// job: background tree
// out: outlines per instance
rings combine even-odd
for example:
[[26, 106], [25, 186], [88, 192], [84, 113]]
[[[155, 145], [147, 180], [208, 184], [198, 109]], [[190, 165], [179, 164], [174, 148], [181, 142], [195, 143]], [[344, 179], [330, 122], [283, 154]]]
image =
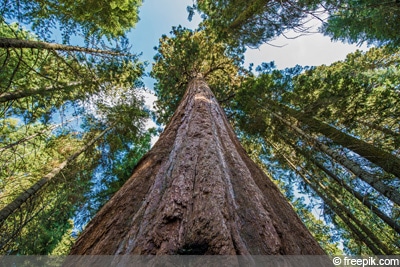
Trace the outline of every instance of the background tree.
[[[92, 199], [100, 198], [93, 206], [90, 215], [104, 203], [116, 189], [107, 191], [99, 185], [94, 185], [93, 177], [98, 173], [103, 159], [109, 156], [125, 162], [127, 155], [138, 158], [149, 148], [150, 136], [143, 131], [144, 122], [149, 112], [143, 109], [143, 102], [138, 92], [142, 85], [140, 79], [144, 70], [144, 64], [138, 61], [137, 55], [129, 54], [127, 44], [115, 50], [102, 50], [41, 42], [36, 36], [14, 24], [1, 23], [2, 43], [0, 50], [1, 68], [0, 96], [1, 108], [1, 138], [0, 161], [1, 165], [0, 190], [1, 225], [0, 250], [5, 254], [48, 254], [54, 251], [68, 251], [67, 247], [60, 246], [60, 242], [68, 243], [67, 233], [82, 227], [82, 222], [74, 218]], [[99, 97], [112, 97], [120, 102], [107, 106], [100, 103]], [[117, 188], [123, 181], [123, 177], [113, 176]], [[70, 122], [69, 116], [78, 117], [76, 124]], [[115, 167], [103, 167], [104, 171], [112, 172]], [[136, 162], [133, 157], [127, 165], [132, 167]], [[83, 121], [87, 122], [83, 130], [80, 125]], [[122, 114], [127, 117], [118, 117], [117, 111]], [[103, 135], [95, 137], [103, 130]], [[119, 139], [125, 140], [121, 146]]]
[[[63, 171], [64, 177], [60, 178], [58, 182], [52, 180], [24, 202], [11, 214], [1, 220], [1, 252], [9, 254], [15, 253], [30, 254], [45, 254], [51, 252], [52, 247], [56, 245], [60, 236], [65, 230], [71, 226], [68, 220], [73, 213], [72, 203], [79, 200], [79, 192], [85, 191], [85, 181], [88, 182], [88, 175], [84, 178], [79, 173], [79, 169], [72, 168], [73, 172], [69, 174], [75, 179], [65, 179], [69, 175], [65, 168]], [[67, 135], [63, 135], [58, 138], [54, 138], [50, 143], [43, 141], [41, 149], [35, 147], [31, 150], [27, 150], [31, 146], [23, 146], [11, 153], [19, 154], [22, 161], [27, 161], [20, 166], [10, 166], [10, 164], [3, 169], [1, 180], [3, 185], [2, 190], [1, 207], [2, 215], [6, 205], [10, 203], [20, 194], [24, 194], [25, 190], [30, 187], [38, 180], [53, 168], [58, 167], [68, 154], [75, 149], [78, 144], [74, 139]], [[40, 154], [41, 150], [48, 151], [47, 160]], [[27, 154], [19, 153], [19, 149], [25, 150]], [[65, 190], [70, 187], [76, 189], [75, 191]], [[2, 156], [7, 157], [8, 153], [3, 153]], [[20, 167], [29, 167], [27, 171]], [[31, 235], [36, 235], [37, 237], [33, 239]], [[87, 160], [86, 165], [90, 166]], [[86, 163], [82, 159], [82, 164]], [[80, 171], [86, 172], [82, 168]], [[37, 241], [32, 244], [32, 240]]]
[[[6, 117], [23, 115], [27, 121], [34, 121], [38, 119], [48, 120], [56, 109], [59, 109], [86, 99], [92, 94], [101, 91], [114, 90], [115, 87], [128, 88], [135, 84], [137, 77], [141, 76], [144, 68], [143, 63], [139, 62], [136, 55], [117, 53], [105, 54], [106, 51], [92, 55], [90, 50], [76, 51], [71, 51], [63, 49], [58, 51], [39, 46], [38, 48], [22, 47], [11, 47], [0, 48], [2, 67], [0, 89], [1, 114]], [[34, 40], [37, 39], [31, 34], [22, 30], [16, 25], [2, 24], [3, 36]]]
[[[141, 109], [142, 104], [134, 94], [129, 98], [124, 96], [131, 101], [120, 102], [119, 106], [102, 107], [103, 112], [107, 112], [107, 116], [103, 117], [94, 124], [93, 121], [85, 127], [91, 130], [86, 133], [86, 139], [79, 135], [63, 135], [49, 144], [45, 138], [42, 149], [54, 149], [54, 145], [64, 153], [68, 147], [65, 139], [70, 140], [75, 143], [69, 149], [66, 155], [56, 162], [54, 153], [47, 156], [52, 165], [48, 164], [49, 174], [42, 178], [46, 171], [41, 164], [46, 164], [38, 153], [40, 151], [36, 146], [32, 161], [38, 169], [37, 173], [33, 173], [34, 169], [26, 164], [21, 165], [30, 168], [30, 173], [24, 172], [16, 166], [12, 166], [13, 177], [6, 171], [11, 163], [2, 168], [5, 172], [1, 179], [3, 186], [2, 190], [1, 223], [2, 230], [1, 241], [1, 250], [5, 253], [38, 254], [47, 254], [52, 252], [66, 233], [73, 227], [83, 227], [78, 225], [72, 225], [70, 220], [76, 212], [80, 210], [79, 206], [90, 205], [91, 210], [88, 215], [99, 207], [116, 191], [109, 188], [105, 189], [98, 185], [94, 184], [93, 176], [101, 167], [103, 172], [112, 172], [118, 168], [113, 165], [106, 165], [103, 161], [107, 158], [119, 159], [131, 168], [148, 148], [150, 140], [149, 135], [143, 132], [143, 121], [149, 114]], [[26, 154], [19, 153], [17, 149], [27, 150], [31, 144], [36, 144], [37, 140], [33, 139], [29, 145], [21, 146], [9, 152], [13, 155], [19, 155], [22, 160], [30, 161]], [[124, 177], [117, 172], [111, 179], [102, 181], [104, 186], [109, 182], [116, 181], [117, 185], [123, 183]], [[126, 109], [125, 117], [115, 117], [115, 110], [120, 111]], [[16, 198], [20, 200], [16, 208], [10, 209], [10, 203], [14, 203]], [[32, 244], [32, 235], [37, 235], [36, 242]], [[8, 154], [4, 151], [2, 155], [7, 158]], [[21, 176], [17, 182], [14, 176]], [[80, 224], [86, 221], [74, 220]], [[103, 130], [107, 124], [111, 126]], [[96, 150], [92, 147], [97, 143]], [[123, 138], [130, 138], [128, 142]], [[101, 130], [102, 134], [96, 134]], [[84, 219], [88, 220], [90, 216]]]
[[[395, 154], [399, 146], [398, 131], [398, 112], [396, 108], [399, 100], [398, 95], [398, 87], [399, 71], [398, 67], [399, 51], [385, 48], [378, 49], [373, 48], [364, 53], [359, 51], [348, 55], [345, 61], [335, 63], [330, 66], [322, 66], [309, 71], [295, 79], [296, 85], [295, 96], [291, 101], [297, 107], [328, 123], [334, 123], [339, 127], [376, 145], [382, 147], [387, 151]], [[306, 89], [307, 85], [312, 87]]]
[[126, 181], [131, 175], [133, 169], [145, 153], [150, 149], [151, 137], [156, 133], [155, 129], [145, 129], [145, 122], [149, 119], [150, 111], [143, 107], [143, 97], [138, 92], [134, 91], [125, 92], [117, 91], [116, 92], [104, 93], [95, 96], [92, 100], [95, 105], [90, 106], [91, 109], [89, 113], [95, 115], [89, 117], [85, 126], [86, 130], [103, 128], [112, 123], [114, 128], [105, 137], [104, 142], [99, 143], [98, 149], [103, 152], [95, 168], [96, 174], [93, 178], [91, 187], [91, 191], [84, 194], [87, 200], [81, 208], [77, 211], [76, 220], [80, 232], [95, 214]]
[[[262, 152], [259, 156], [266, 157], [263, 164], [269, 164], [275, 154], [282, 160], [282, 166], [288, 165], [302, 181], [312, 188], [329, 208], [330, 213], [341, 218], [328, 219], [341, 227], [345, 226], [359, 244], [370, 249], [374, 253], [392, 254], [398, 251], [398, 243], [399, 225], [397, 215], [392, 209], [392, 205], [398, 209], [397, 197], [393, 198], [386, 194], [387, 190], [380, 190], [377, 185], [385, 187], [394, 194], [398, 193], [399, 178], [384, 172], [386, 162], [397, 161], [398, 144], [393, 145], [392, 141], [398, 129], [379, 133], [382, 139], [378, 143], [358, 144], [362, 139], [369, 140], [374, 136], [357, 127], [358, 116], [368, 116], [371, 121], [377, 117], [372, 110], [387, 109], [387, 113], [382, 112], [381, 120], [390, 120], [395, 117], [398, 98], [390, 84], [398, 79], [396, 74], [385, 76], [378, 81], [372, 78], [365, 81], [364, 77], [378, 77], [371, 73], [392, 73], [392, 69], [397, 67], [396, 54], [389, 54], [385, 48], [371, 50], [365, 54], [357, 52], [353, 55], [349, 55], [346, 61], [310, 69], [302, 73], [299, 67], [282, 71], [275, 70], [273, 64], [265, 64], [257, 70], [262, 71], [260, 75], [248, 78], [242, 85], [241, 91], [236, 93], [236, 125], [244, 135], [258, 136], [260, 143], [272, 150]], [[382, 158], [382, 169], [366, 161], [370, 153], [365, 154], [363, 160], [361, 151], [357, 151], [359, 147], [371, 146], [387, 151], [387, 156]], [[385, 107], [380, 101], [364, 101], [356, 102], [364, 105], [354, 109], [357, 113], [350, 116], [354, 98], [373, 99], [384, 90], [389, 98]], [[349, 135], [350, 132], [354, 140], [346, 144], [339, 140], [341, 135]], [[384, 230], [388, 235], [384, 239], [374, 238], [372, 233]], [[341, 85], [351, 91], [339, 96]], [[338, 66], [346, 66], [346, 73], [338, 71]], [[330, 73], [326, 76], [313, 76], [314, 73]], [[358, 253], [356, 249], [345, 248], [351, 253]], [[392, 146], [381, 146], [382, 142], [390, 142]], [[331, 110], [343, 112], [331, 116]], [[372, 112], [363, 112], [362, 107], [365, 107]], [[370, 185], [364, 183], [369, 176]], [[292, 180], [284, 179], [288, 183], [293, 184]], [[358, 57], [364, 57], [363, 60], [354, 60]], [[347, 203], [345, 208], [338, 203]], [[340, 200], [335, 200], [335, 196], [341, 196]], [[382, 196], [387, 195], [392, 202]], [[331, 95], [337, 93], [337, 99]], [[313, 179], [320, 176], [325, 178]], [[332, 129], [326, 131], [322, 128]]]

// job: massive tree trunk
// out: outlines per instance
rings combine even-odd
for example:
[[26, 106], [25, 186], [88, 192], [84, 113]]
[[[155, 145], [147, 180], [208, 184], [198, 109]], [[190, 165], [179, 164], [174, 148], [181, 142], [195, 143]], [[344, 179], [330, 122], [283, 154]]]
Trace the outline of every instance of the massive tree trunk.
[[71, 254], [210, 254], [238, 255], [257, 254], [325, 254], [321, 248], [308, 231], [276, 186], [248, 156], [240, 144], [217, 101], [207, 85], [202, 78], [195, 78], [189, 84], [188, 89], [173, 117], [155, 145], [138, 164], [132, 176], [91, 221], [72, 248]]

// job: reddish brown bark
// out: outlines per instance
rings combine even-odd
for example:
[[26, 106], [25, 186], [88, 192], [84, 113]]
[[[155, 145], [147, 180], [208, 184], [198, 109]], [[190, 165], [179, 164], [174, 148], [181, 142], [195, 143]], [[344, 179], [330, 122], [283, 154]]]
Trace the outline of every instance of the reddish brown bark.
[[187, 91], [180, 105], [158, 141], [139, 163], [132, 176], [107, 204], [98, 213], [78, 239], [70, 254], [222, 254], [226, 255], [267, 254], [324, 254], [323, 250], [313, 238], [276, 186], [248, 156], [240, 144], [217, 101], [203, 79], [197, 78], [190, 83]]

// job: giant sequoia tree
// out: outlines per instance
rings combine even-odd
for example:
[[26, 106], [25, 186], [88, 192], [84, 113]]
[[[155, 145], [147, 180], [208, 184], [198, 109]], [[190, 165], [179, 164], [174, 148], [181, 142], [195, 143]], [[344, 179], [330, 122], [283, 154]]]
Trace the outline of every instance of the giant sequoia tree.
[[234, 133], [216, 99], [203, 78], [195, 78], [190, 83], [187, 91], [179, 107], [158, 141], [139, 163], [130, 179], [102, 209], [90, 223], [71, 251], [72, 254], [323, 254], [322, 250], [313, 238], [275, 185], [250, 159], [240, 145]]
[[[233, 66], [235, 61], [229, 58], [226, 46], [204, 39], [204, 32], [193, 32], [179, 28], [174, 30], [175, 38], [164, 37], [161, 41], [155, 69], [156, 75], [170, 70], [169, 76], [163, 76], [166, 82], [177, 73], [182, 72], [182, 67], [191, 67], [180, 78], [188, 79], [187, 89], [168, 124], [155, 145], [144, 157], [136, 167], [131, 177], [104, 207], [98, 213], [78, 239], [71, 252], [73, 254], [227, 254], [323, 254], [324, 252], [302, 223], [290, 205], [270, 179], [248, 156], [240, 144], [217, 99], [208, 86], [207, 81], [216, 82], [219, 75], [224, 75], [224, 65]], [[176, 54], [193, 52], [190, 62], [182, 62]], [[161, 81], [158, 87], [160, 91], [167, 90]], [[186, 46], [186, 50], [177, 50], [183, 46]]]

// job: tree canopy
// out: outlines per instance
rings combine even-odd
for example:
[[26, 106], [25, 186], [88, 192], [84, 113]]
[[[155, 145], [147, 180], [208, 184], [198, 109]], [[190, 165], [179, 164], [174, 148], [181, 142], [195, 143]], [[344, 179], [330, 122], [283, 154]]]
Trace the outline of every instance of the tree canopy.
[[143, 1], [137, 0], [92, 1], [80, 1], [78, 2], [66, 0], [56, 1], [49, 0], [41, 1], [7, 1], [2, 2], [0, 7], [1, 13], [1, 19], [7, 19], [16, 20], [24, 24], [31, 24], [34, 31], [41, 37], [45, 39], [49, 38], [51, 33], [56, 30], [60, 30], [62, 34], [64, 41], [68, 42], [72, 34], [82, 33], [86, 39], [99, 39], [104, 36], [110, 39], [121, 37], [130, 29], [134, 26], [139, 19], [138, 14], [138, 9]]
[[240, 45], [246, 45], [252, 47], [256, 47], [290, 31], [294, 31], [299, 36], [313, 31], [311, 20], [316, 20], [321, 23], [320, 32], [329, 36], [334, 40], [338, 40], [361, 44], [365, 42], [369, 44], [399, 46], [399, 40], [397, 32], [399, 5], [397, 0], [376, 2], [371, 0], [350, 0], [330, 1], [303, 0], [297, 1], [287, 0], [283, 1], [267, 0], [242, 1], [230, 0], [215, 1], [211, 0], [198, 0], [194, 6], [189, 8], [193, 13], [195, 8], [203, 13], [206, 20], [216, 31], [222, 39], [233, 41]]
[[307, 27], [305, 23], [309, 16], [313, 16], [313, 13], [317, 13], [318, 6], [318, 1], [271, 1], [267, 0], [241, 1], [213, 1], [205, 0], [196, 2], [195, 8], [204, 13], [206, 20], [218, 33], [220, 37], [226, 40], [235, 41], [240, 45], [246, 45], [252, 47], [257, 47], [262, 43], [270, 41], [274, 38], [290, 30], [294, 30], [300, 34], [307, 31]]
[[174, 27], [171, 32], [171, 38], [165, 35], [161, 37], [159, 46], [156, 48], [158, 52], [154, 57], [155, 61], [151, 74], [157, 81], [154, 89], [158, 98], [157, 103], [160, 120], [165, 123], [172, 115], [185, 91], [186, 86], [190, 80], [200, 74], [204, 77], [216, 96], [221, 101], [229, 101], [240, 84], [242, 73], [246, 72], [241, 65], [243, 60], [242, 49], [232, 48], [223, 42], [218, 42], [215, 35], [206, 29], [201, 29], [193, 31], [182, 27]]
[[400, 44], [400, 40], [396, 30], [399, 20], [400, 5], [399, 1], [382, 1], [378, 2], [369, 0], [353, 1], [340, 1], [336, 8], [331, 11], [327, 22], [323, 24], [322, 31], [334, 40], [339, 40], [359, 44], [364, 43], [381, 46], [385, 45], [398, 47]]

